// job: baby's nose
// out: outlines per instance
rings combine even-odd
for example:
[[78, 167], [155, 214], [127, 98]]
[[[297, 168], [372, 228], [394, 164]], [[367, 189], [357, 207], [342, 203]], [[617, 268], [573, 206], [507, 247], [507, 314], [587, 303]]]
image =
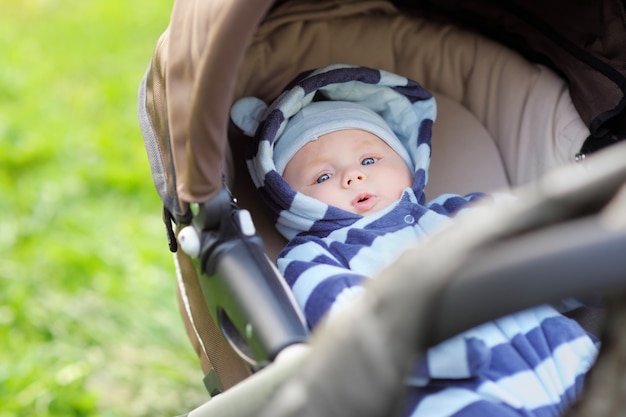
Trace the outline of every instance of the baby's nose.
[[353, 186], [356, 180], [356, 182], [365, 180], [366, 176], [365, 175], [362, 171], [358, 170], [351, 170], [346, 173], [344, 180], [344, 184], [348, 187]]

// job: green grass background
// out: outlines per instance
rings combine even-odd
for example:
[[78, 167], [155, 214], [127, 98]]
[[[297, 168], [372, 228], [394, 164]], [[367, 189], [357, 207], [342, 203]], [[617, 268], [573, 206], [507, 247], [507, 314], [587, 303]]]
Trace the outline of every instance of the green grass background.
[[175, 276], [160, 215], [160, 201], [154, 189], [136, 115], [136, 91], [157, 39], [168, 23], [172, 2], [133, 0], [60, 1], [56, 0], [0, 0], [0, 209], [0, 416], [173, 416], [190, 410], [207, 399], [198, 362], [185, 335], [175, 299]]

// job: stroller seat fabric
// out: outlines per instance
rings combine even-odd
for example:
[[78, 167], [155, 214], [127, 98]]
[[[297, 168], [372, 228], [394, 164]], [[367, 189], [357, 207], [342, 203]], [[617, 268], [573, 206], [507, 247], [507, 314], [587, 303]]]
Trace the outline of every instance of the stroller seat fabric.
[[[426, 202], [422, 193], [430, 160], [430, 126], [435, 118], [436, 107], [431, 95], [418, 84], [397, 75], [364, 67], [330, 65], [300, 77], [269, 106], [259, 126], [243, 126], [253, 113], [251, 106], [261, 104], [253, 98], [244, 98], [233, 105], [233, 120], [249, 134], [255, 133], [256, 153], [251, 151], [250, 172], [261, 194], [273, 210], [277, 229], [291, 240], [278, 257], [278, 267], [291, 287], [311, 327], [322, 326], [323, 318], [333, 318], [362, 296], [368, 277], [373, 277], [412, 244], [438, 232], [452, 214], [475, 210], [464, 205], [478, 198], [474, 193], [464, 196], [445, 194]], [[594, 341], [577, 323], [561, 315], [553, 308], [544, 306], [506, 317], [470, 330], [430, 349], [416, 371], [409, 375], [412, 398], [404, 415], [419, 416], [481, 416], [489, 413], [507, 415], [559, 415], [576, 397], [581, 389], [584, 376], [596, 357], [597, 351]], [[411, 189], [405, 189], [400, 200], [373, 214], [362, 216], [333, 208], [292, 190], [278, 172], [273, 160], [272, 144], [285, 139], [283, 127], [293, 115], [310, 104], [313, 98], [356, 102], [381, 116], [392, 129], [411, 161], [415, 176]], [[420, 269], [415, 269], [415, 279], [420, 280]], [[411, 222], [403, 221], [409, 215]]]
[[[323, 1], [314, 3], [300, 2], [286, 3], [269, 15], [254, 36], [242, 63], [235, 88], [235, 100], [247, 96], [255, 96], [270, 103], [299, 72], [334, 64], [362, 65], [386, 70], [418, 81], [437, 98], [439, 112], [433, 135], [435, 146], [427, 191], [433, 197], [444, 192], [464, 193], [502, 189], [527, 183], [553, 168], [571, 162], [589, 133], [573, 105], [565, 82], [544, 66], [532, 64], [515, 52], [480, 35], [420, 17], [408, 17], [385, 1]], [[257, 226], [268, 243], [268, 252], [273, 259], [284, 242], [263, 216], [264, 211], [248, 178], [237, 178], [234, 191], [242, 205], [258, 216]], [[235, 163], [245, 160], [245, 139], [233, 132], [231, 142]], [[237, 173], [246, 172], [247, 168], [241, 163], [234, 168]]]

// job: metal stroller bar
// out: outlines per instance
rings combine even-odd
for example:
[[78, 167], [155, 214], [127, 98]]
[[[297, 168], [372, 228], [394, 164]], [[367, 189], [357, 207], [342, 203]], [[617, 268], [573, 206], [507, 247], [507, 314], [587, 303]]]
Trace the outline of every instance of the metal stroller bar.
[[[568, 167], [552, 172], [540, 182], [523, 190], [516, 207], [503, 213], [497, 224], [503, 227], [503, 232], [513, 232], [517, 224], [526, 224], [526, 229], [503, 239], [496, 239], [475, 251], [462, 270], [450, 277], [447, 294], [442, 297], [442, 311], [437, 316], [435, 343], [481, 322], [543, 302], [556, 302], [564, 297], [564, 288], [574, 297], [593, 297], [597, 291], [607, 294], [616, 289], [623, 289], [626, 278], [623, 256], [626, 245], [626, 232], [624, 227], [616, 227], [615, 221], [600, 213], [621, 192], [622, 197], [626, 192], [626, 144], [619, 144], [588, 160], [587, 164]], [[613, 217], [623, 217], [624, 200], [613, 205], [621, 208], [622, 214], [613, 214]], [[490, 303], [476, 303], [472, 300], [482, 298], [486, 293]], [[460, 312], [472, 310], [471, 318]], [[515, 297], [502, 297], [502, 294], [515, 294]]]
[[[612, 230], [595, 216], [538, 231], [505, 244], [494, 244], [473, 254], [461, 271], [450, 278], [450, 282], [441, 300], [441, 312], [437, 314], [433, 341], [440, 341], [482, 322], [544, 302], [559, 302], [564, 296], [595, 299], [594, 295], [610, 293], [623, 288], [626, 282], [626, 259], [623, 255], [626, 247], [626, 233], [622, 230]], [[460, 312], [472, 311], [471, 316]]]

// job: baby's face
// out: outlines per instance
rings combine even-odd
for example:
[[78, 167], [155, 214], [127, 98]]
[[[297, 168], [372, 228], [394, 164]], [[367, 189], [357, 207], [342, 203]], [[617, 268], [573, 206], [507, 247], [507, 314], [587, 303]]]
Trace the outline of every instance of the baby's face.
[[283, 177], [293, 189], [328, 204], [356, 214], [365, 215], [371, 214], [386, 207], [391, 203], [399, 199], [404, 189], [412, 185], [413, 177], [406, 163], [395, 151], [376, 135], [366, 131], [354, 129], [331, 132], [308, 143], [299, 150], [286, 166]]

